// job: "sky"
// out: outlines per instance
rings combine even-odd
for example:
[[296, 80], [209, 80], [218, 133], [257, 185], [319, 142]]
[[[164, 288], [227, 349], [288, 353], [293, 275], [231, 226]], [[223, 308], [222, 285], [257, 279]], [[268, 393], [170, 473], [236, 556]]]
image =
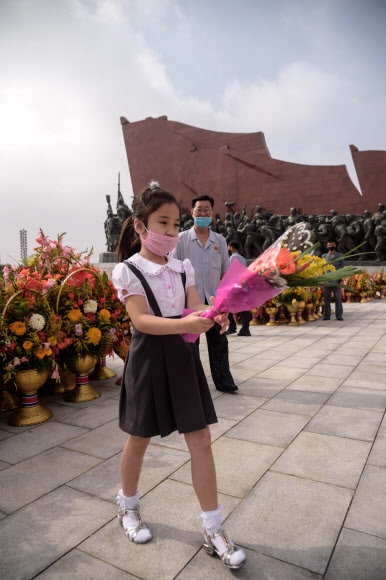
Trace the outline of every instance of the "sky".
[[323, 165], [346, 165], [353, 182], [359, 189], [349, 148], [350, 143], [362, 150], [386, 150], [386, 0], [155, 0], [0, 0], [0, 264], [20, 261], [19, 230], [27, 229], [28, 253], [32, 253], [40, 227], [52, 240], [65, 231], [64, 242], [80, 251], [94, 247], [93, 262], [99, 262], [99, 254], [105, 251], [106, 194], [116, 206], [118, 172], [124, 199], [130, 205], [133, 192], [120, 121], [122, 115], [132, 122], [165, 115], [171, 120], [211, 130], [231, 132], [263, 132], [272, 157], [295, 163]]

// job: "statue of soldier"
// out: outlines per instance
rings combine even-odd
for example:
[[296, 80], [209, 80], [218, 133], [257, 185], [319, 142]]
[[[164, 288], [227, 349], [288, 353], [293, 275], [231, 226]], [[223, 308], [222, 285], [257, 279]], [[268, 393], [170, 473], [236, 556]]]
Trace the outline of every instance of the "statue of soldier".
[[106, 237], [107, 252], [114, 252], [116, 249], [118, 244], [121, 228], [121, 224], [118, 216], [114, 214], [112, 209], [109, 195], [106, 195], [106, 199], [108, 204], [107, 217], [104, 223], [104, 226]]
[[[361, 222], [356, 215], [352, 214], [346, 214], [347, 232], [350, 240], [349, 243], [352, 247], [351, 249], [353, 249], [361, 243], [363, 238], [363, 234]], [[354, 256], [349, 259], [356, 260], [360, 259], [360, 256]]]
[[359, 249], [362, 254], [361, 259], [375, 260], [374, 254], [375, 248], [377, 241], [374, 233], [375, 229], [375, 225], [370, 212], [371, 211], [365, 210], [362, 217], [362, 221], [363, 241], [367, 242]]
[[375, 228], [374, 232], [376, 239], [375, 253], [376, 255], [376, 261], [379, 262], [385, 261], [386, 255], [386, 218], [381, 220], [378, 216], [375, 221]]
[[244, 244], [244, 248], [245, 258], [250, 259], [256, 257], [263, 251], [259, 243], [258, 235], [256, 229], [255, 224], [251, 222], [250, 218], [246, 216], [244, 219], [245, 221], [245, 225], [241, 224], [237, 230], [237, 231], [242, 237], [243, 235], [245, 240]]
[[377, 220], [382, 220], [386, 218], [385, 204], [379, 203], [377, 212], [372, 216], [372, 218], [375, 224], [376, 219]]

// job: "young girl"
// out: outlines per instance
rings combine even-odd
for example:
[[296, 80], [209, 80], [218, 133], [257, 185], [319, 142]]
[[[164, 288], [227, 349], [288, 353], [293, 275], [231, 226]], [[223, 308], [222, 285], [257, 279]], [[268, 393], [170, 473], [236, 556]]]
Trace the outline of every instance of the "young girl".
[[[217, 497], [217, 488], [209, 425], [218, 421], [196, 345], [183, 340], [181, 333], [202, 334], [214, 325], [214, 320], [198, 316], [205, 308], [201, 303], [194, 285], [194, 273], [190, 260], [180, 261], [167, 256], [177, 245], [180, 216], [180, 209], [173, 195], [161, 189], [156, 182], [152, 182], [148, 189], [134, 199], [132, 216], [123, 225], [117, 252], [120, 263], [114, 267], [113, 281], [121, 301], [125, 303], [134, 328], [129, 354], [125, 363], [120, 402], [119, 418], [120, 428], [129, 434], [121, 459], [121, 479], [122, 489], [118, 492], [119, 518], [129, 540], [138, 543], [151, 541], [152, 534], [140, 516], [138, 483], [145, 452], [152, 436], [164, 437], [177, 430], [184, 435], [191, 457], [192, 482], [202, 510], [201, 515], [205, 535], [204, 546], [208, 554], [217, 555], [227, 568], [239, 568], [245, 560], [245, 553], [230, 541], [222, 527], [223, 519]], [[227, 320], [226, 314], [215, 318], [225, 331]], [[181, 314], [185, 305], [196, 312], [182, 318]]]

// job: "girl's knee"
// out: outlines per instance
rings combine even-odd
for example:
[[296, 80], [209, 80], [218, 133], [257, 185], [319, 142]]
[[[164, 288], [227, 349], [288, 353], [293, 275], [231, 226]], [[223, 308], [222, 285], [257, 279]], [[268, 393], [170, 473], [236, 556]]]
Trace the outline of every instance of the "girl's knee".
[[186, 443], [191, 451], [211, 451], [211, 436], [209, 428], [205, 428], [205, 429], [185, 434]]

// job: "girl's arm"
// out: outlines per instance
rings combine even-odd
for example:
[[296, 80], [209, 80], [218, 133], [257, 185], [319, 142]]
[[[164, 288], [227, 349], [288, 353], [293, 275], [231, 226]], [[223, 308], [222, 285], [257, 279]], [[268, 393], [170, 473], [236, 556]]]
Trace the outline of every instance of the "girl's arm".
[[[194, 310], [200, 310], [200, 311], [208, 309], [208, 306], [202, 304], [199, 296], [195, 287], [196, 286], [189, 286], [187, 289], [187, 308]], [[224, 313], [215, 317], [215, 321], [221, 326], [221, 334], [225, 332], [229, 324], [228, 313]], [[211, 297], [211, 303], [214, 304], [214, 297]]]
[[158, 317], [149, 314], [147, 303], [145, 297], [138, 295], [131, 295], [126, 298], [125, 303], [130, 318], [136, 329], [146, 334], [162, 335], [188, 333], [189, 334], [200, 334], [205, 332], [211, 328], [214, 324], [213, 319], [201, 318], [199, 315], [205, 310], [202, 306], [198, 297], [201, 309], [181, 319], [173, 319]]

